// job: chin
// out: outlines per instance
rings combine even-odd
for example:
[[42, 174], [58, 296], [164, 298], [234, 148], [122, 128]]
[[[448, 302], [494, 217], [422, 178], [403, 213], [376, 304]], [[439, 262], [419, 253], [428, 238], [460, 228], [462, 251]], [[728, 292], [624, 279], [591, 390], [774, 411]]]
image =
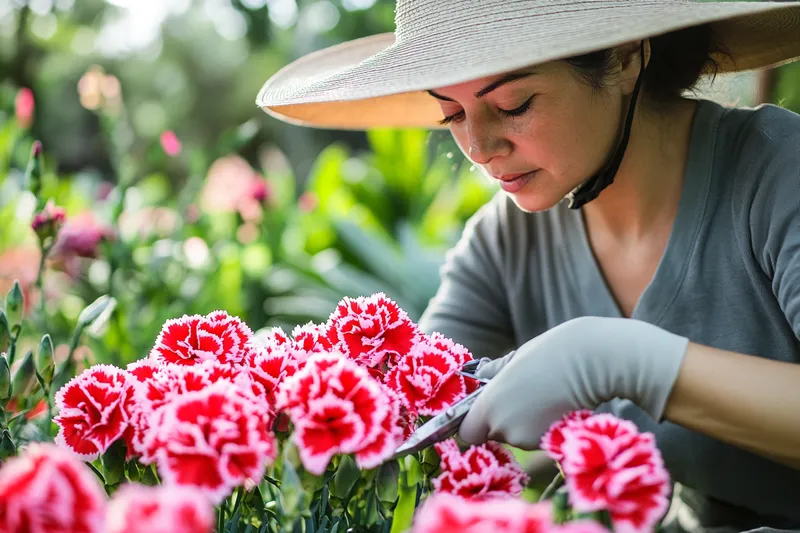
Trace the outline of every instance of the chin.
[[548, 210], [554, 207], [564, 200], [564, 196], [560, 196], [552, 193], [546, 193], [526, 191], [523, 190], [518, 193], [508, 195], [519, 209], [527, 213], [539, 212]]

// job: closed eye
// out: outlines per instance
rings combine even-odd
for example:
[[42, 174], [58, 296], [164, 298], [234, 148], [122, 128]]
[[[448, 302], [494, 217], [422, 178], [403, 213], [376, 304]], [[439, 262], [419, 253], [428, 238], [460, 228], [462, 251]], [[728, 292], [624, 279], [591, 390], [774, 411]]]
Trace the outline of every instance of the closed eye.
[[500, 109], [500, 112], [508, 116], [515, 117], [522, 115], [530, 109], [533, 99], [535, 95], [530, 96], [523, 104], [518, 107], [511, 110], [506, 110]]
[[[516, 108], [510, 110], [498, 109], [504, 115], [512, 117], [517, 117], [526, 113], [531, 107], [535, 95], [532, 95], [521, 105]], [[463, 110], [448, 116], [438, 122], [440, 123], [438, 124], [445, 125], [463, 120], [465, 115]]]

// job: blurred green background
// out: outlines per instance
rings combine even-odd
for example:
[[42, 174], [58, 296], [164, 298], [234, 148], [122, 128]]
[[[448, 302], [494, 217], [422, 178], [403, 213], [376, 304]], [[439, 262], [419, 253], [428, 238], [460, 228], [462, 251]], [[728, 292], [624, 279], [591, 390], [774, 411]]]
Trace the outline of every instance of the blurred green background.
[[[145, 356], [166, 318], [221, 309], [242, 317], [254, 330], [324, 320], [342, 297], [384, 291], [417, 320], [438, 286], [438, 270], [446, 250], [456, 242], [466, 220], [497, 191], [466, 163], [446, 132], [379, 130], [360, 134], [293, 127], [270, 118], [254, 106], [255, 97], [263, 82], [282, 65], [313, 50], [353, 38], [394, 30], [394, 0], [7, 0], [0, 3], [0, 296], [19, 278], [25, 294], [31, 347], [45, 330], [52, 333], [60, 357], [66, 357], [70, 335], [81, 309], [104, 293], [114, 298], [115, 308], [86, 332], [80, 349], [86, 363], [104, 361], [120, 364]], [[773, 72], [720, 80], [708, 97], [748, 104], [769, 100], [800, 111], [800, 67], [792, 66]], [[30, 226], [38, 200], [26, 190], [25, 171], [35, 138], [44, 143], [42, 194], [67, 210], [66, 232], [74, 241], [55, 245], [39, 273], [42, 250]], [[175, 132], [180, 152], [169, 156], [160, 142], [163, 132]], [[19, 117], [20, 89], [24, 103], [36, 103], [31, 116]]]

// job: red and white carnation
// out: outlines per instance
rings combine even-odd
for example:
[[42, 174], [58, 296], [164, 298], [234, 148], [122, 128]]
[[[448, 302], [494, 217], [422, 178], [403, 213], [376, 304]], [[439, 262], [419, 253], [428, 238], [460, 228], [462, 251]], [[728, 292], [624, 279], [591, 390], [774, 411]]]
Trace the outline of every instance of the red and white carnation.
[[267, 464], [275, 459], [277, 448], [274, 436], [268, 428], [271, 414], [264, 404], [255, 400], [251, 393], [225, 380], [221, 380], [200, 391], [186, 393], [166, 404], [151, 421], [153, 428], [147, 433], [144, 446], [153, 453], [160, 474], [167, 483], [196, 487], [204, 492], [217, 505], [236, 487], [251, 482], [256, 483], [263, 477]]
[[408, 353], [399, 358], [397, 363], [386, 376], [385, 383], [400, 395], [408, 411], [414, 415], [436, 415], [462, 399], [475, 388], [477, 382], [459, 374], [465, 361], [462, 354], [438, 347], [446, 347], [444, 339], [439, 339], [439, 346], [425, 342], [416, 343]]
[[304, 325], [298, 325], [292, 331], [293, 343], [296, 350], [307, 354], [330, 351], [335, 348], [328, 336], [327, 326], [310, 322]]
[[94, 460], [106, 451], [117, 439], [122, 438], [124, 433], [133, 431], [132, 420], [135, 409], [135, 378], [125, 371], [110, 365], [95, 365], [72, 379], [55, 394], [55, 402], [60, 412], [53, 420], [59, 427], [55, 443], [70, 450], [82, 459], [89, 461]]
[[377, 293], [370, 296], [354, 298], [345, 297], [330, 316], [326, 330], [326, 335], [331, 345], [346, 356], [363, 366], [380, 371], [410, 351], [419, 338], [420, 334], [417, 326], [397, 304], [382, 293]]
[[503, 497], [515, 497], [521, 494], [529, 478], [510, 452], [500, 444], [491, 441], [479, 446], [472, 446], [463, 453], [453, 438], [434, 445], [441, 458], [440, 464], [441, 474], [432, 482], [436, 491], [454, 494], [465, 498], [476, 499]]
[[221, 363], [238, 365], [248, 356], [249, 344], [253, 334], [249, 327], [237, 317], [230, 316], [224, 311], [215, 311], [205, 316], [193, 315], [168, 320], [164, 325], [151, 352], [150, 357], [161, 362], [183, 365], [194, 365], [204, 361], [216, 360]]
[[563, 454], [562, 466], [572, 505], [578, 512], [590, 512], [604, 509], [609, 512], [615, 531], [623, 533], [642, 533], [652, 530], [665, 513], [669, 506], [670, 479], [652, 433], [639, 433], [634, 424], [609, 414], [598, 414], [563, 430], [564, 441], [561, 447]]
[[27, 532], [34, 533], [104, 533], [103, 523], [106, 506], [106, 495], [96, 476], [79, 460], [70, 453], [51, 444], [36, 443], [30, 445], [17, 457], [10, 458], [0, 470], [0, 532], [7, 533]]
[[399, 403], [383, 385], [370, 377], [366, 369], [337, 353], [319, 353], [311, 356], [302, 369], [284, 381], [277, 398], [277, 408], [287, 412], [294, 426], [292, 439], [298, 447], [300, 457], [307, 471], [319, 476], [325, 471], [330, 460], [336, 454], [355, 454], [357, 464], [362, 468], [370, 468], [378, 465], [395, 451], [401, 432], [399, 418]]
[[135, 484], [126, 484], [115, 493], [108, 507], [105, 533], [211, 533], [214, 525], [214, 510], [211, 503], [201, 491], [190, 487], [170, 486], [151, 487]]
[[[550, 502], [530, 503], [520, 499], [509, 498], [505, 499], [480, 501], [470, 500], [448, 493], [436, 493], [425, 501], [416, 514], [410, 533], [550, 533], [559, 529], [554, 525], [552, 509]], [[593, 530], [588, 530], [584, 533], [600, 533]]]
[[540, 444], [540, 449], [546, 453], [553, 460], [559, 462], [563, 459], [563, 454], [561, 447], [564, 441], [563, 429], [572, 426], [579, 425], [585, 420], [593, 415], [592, 410], [579, 410], [571, 412], [552, 424], [542, 438]]

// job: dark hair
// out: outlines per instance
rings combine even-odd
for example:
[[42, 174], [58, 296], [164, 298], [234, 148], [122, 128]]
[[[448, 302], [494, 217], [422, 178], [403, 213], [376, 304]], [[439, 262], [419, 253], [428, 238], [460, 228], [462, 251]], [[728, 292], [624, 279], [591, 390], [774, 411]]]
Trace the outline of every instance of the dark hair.
[[[687, 28], [650, 38], [651, 56], [644, 75], [642, 91], [645, 96], [655, 103], [663, 103], [679, 97], [685, 90], [692, 89], [701, 77], [706, 74], [716, 75], [719, 67], [713, 56], [720, 54], [725, 54], [725, 50], [717, 43], [711, 27], [707, 24]], [[618, 60], [611, 48], [565, 59], [575, 70], [581, 80], [598, 89], [603, 88], [618, 66]]]

